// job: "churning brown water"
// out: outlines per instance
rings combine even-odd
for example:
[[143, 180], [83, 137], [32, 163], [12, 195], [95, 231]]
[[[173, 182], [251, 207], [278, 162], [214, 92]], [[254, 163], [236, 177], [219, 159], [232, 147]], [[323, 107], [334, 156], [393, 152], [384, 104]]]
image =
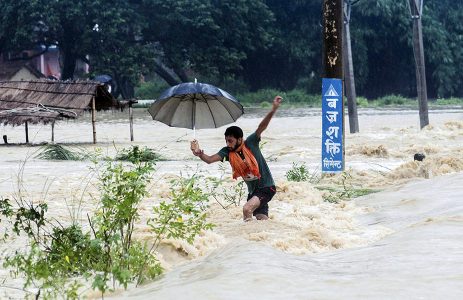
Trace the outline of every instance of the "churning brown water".
[[[294, 162], [306, 164], [313, 173], [320, 169], [321, 133], [320, 111], [311, 109], [280, 110], [263, 135], [263, 150], [275, 179], [278, 193], [270, 203], [270, 220], [245, 223], [241, 220], [241, 207], [232, 207], [226, 210], [212, 200], [208, 219], [218, 226], [212, 231], [203, 233], [192, 245], [174, 240], [164, 240], [159, 255], [167, 271], [160, 279], [140, 287], [118, 292], [111, 297], [143, 299], [174, 299], [185, 296], [191, 299], [346, 299], [463, 299], [463, 113], [459, 110], [430, 110], [430, 126], [420, 130], [418, 114], [414, 111], [360, 110], [360, 134], [346, 134], [346, 169], [351, 176], [351, 185], [381, 190], [354, 200], [332, 203], [323, 201], [322, 192], [309, 183], [287, 182], [285, 175]], [[50, 215], [65, 223], [76, 216], [85, 222], [85, 214], [93, 209], [95, 191], [88, 162], [48, 161], [33, 158], [39, 147], [1, 145], [0, 150], [0, 196], [11, 197], [18, 192], [17, 176], [20, 172], [21, 161], [28, 158], [22, 176], [21, 193], [35, 201], [47, 201]], [[137, 229], [137, 238], [148, 240], [152, 238], [144, 221], [150, 216], [152, 206], [168, 196], [170, 177], [196, 172], [209, 176], [220, 176], [225, 166], [225, 176], [230, 176], [229, 165], [206, 165], [191, 155], [188, 141], [194, 137], [191, 130], [174, 128], [152, 121], [145, 111], [137, 110], [134, 128], [135, 144], [156, 149], [168, 160], [159, 163], [150, 188], [152, 194], [141, 206], [142, 219]], [[130, 146], [128, 118], [125, 113], [103, 113], [98, 115], [97, 131], [98, 145], [92, 145], [92, 128], [87, 116], [78, 121], [57, 123], [55, 127], [55, 141], [90, 150], [98, 148], [112, 156], [116, 150]], [[206, 153], [213, 154], [224, 145], [224, 128], [196, 131], [196, 137]], [[24, 298], [23, 292], [10, 287], [21, 287], [21, 279], [11, 278], [7, 270], [0, 270], [0, 298]], [[237, 123], [248, 135], [256, 128], [265, 111], [257, 110], [244, 115]], [[50, 126], [29, 126], [30, 140], [36, 143], [50, 140]], [[0, 127], [0, 135], [7, 134], [10, 143], [24, 142], [24, 128]], [[24, 246], [25, 241], [16, 241], [13, 248], [10, 244], [0, 244], [2, 254]], [[327, 176], [322, 180], [325, 185], [339, 183], [340, 176]], [[423, 162], [413, 162], [413, 155], [418, 152], [427, 155]], [[82, 294], [93, 298], [98, 295], [87, 288]]]

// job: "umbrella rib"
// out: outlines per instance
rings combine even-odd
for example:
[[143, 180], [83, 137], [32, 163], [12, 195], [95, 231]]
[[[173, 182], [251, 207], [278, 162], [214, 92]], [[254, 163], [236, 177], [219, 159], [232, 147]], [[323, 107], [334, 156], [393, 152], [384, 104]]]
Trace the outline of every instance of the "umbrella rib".
[[225, 109], [232, 119], [234, 121], [238, 120], [236, 119], [235, 119], [225, 105], [223, 105], [224, 104], [220, 101], [220, 97], [217, 98], [219, 102], [225, 107]]
[[210, 107], [208, 102], [203, 94], [200, 95], [203, 97], [203, 98], [211, 114], [213, 122], [214, 122], [214, 128], [217, 128], [217, 124], [213, 113]]

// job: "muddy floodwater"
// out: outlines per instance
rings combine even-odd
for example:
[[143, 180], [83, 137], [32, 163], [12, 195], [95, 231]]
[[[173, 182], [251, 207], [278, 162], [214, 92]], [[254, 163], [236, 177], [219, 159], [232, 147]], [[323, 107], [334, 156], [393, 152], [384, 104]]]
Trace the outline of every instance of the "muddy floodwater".
[[[164, 240], [158, 254], [166, 272], [156, 280], [143, 286], [120, 290], [105, 297], [120, 299], [176, 299], [183, 297], [196, 299], [463, 299], [463, 109], [429, 110], [430, 125], [420, 131], [418, 110], [359, 109], [360, 133], [350, 134], [347, 117], [345, 125], [345, 163], [349, 187], [368, 189], [376, 192], [336, 203], [324, 201], [321, 186], [339, 186], [342, 181], [341, 175], [326, 176], [319, 182], [290, 182], [285, 176], [295, 163], [305, 164], [313, 176], [320, 176], [321, 162], [321, 110], [300, 108], [279, 110], [262, 137], [262, 150], [276, 182], [277, 194], [270, 203], [270, 220], [243, 223], [241, 206], [224, 208], [212, 199], [207, 218], [217, 226], [211, 231], [204, 232], [191, 244], [174, 240]], [[230, 167], [225, 162], [207, 165], [191, 154], [188, 143], [195, 136], [192, 130], [173, 128], [152, 120], [146, 110], [136, 108], [134, 120], [134, 142], [130, 142], [128, 112], [103, 112], [97, 114], [97, 145], [92, 145], [92, 128], [89, 114], [71, 122], [58, 122], [55, 126], [55, 142], [76, 150], [99, 151], [112, 157], [119, 150], [135, 144], [155, 149], [165, 159], [157, 164], [150, 187], [150, 195], [140, 206], [141, 218], [136, 230], [136, 238], [149, 241], [153, 238], [146, 224], [154, 205], [168, 198], [170, 178], [196, 173], [206, 176], [224, 176], [231, 188], [238, 183], [231, 179]], [[0, 126], [0, 135], [7, 135], [10, 145], [0, 144], [0, 196], [12, 198], [19, 193], [31, 200], [48, 202], [49, 214], [64, 224], [76, 217], [84, 222], [95, 206], [96, 191], [89, 161], [49, 161], [36, 158], [41, 143], [51, 141], [51, 125], [29, 125], [29, 139], [33, 146], [20, 144], [25, 141], [24, 127]], [[196, 130], [195, 137], [206, 154], [215, 154], [224, 144], [224, 128]], [[0, 299], [23, 299], [22, 279], [13, 277], [0, 265]], [[254, 131], [265, 114], [266, 109], [250, 109], [234, 124], [242, 127], [246, 136]], [[11, 243], [0, 243], [1, 256], [25, 247], [26, 241], [18, 240]], [[82, 297], [93, 298], [99, 295], [88, 287], [82, 291]], [[422, 162], [413, 160], [415, 152], [426, 156]]]

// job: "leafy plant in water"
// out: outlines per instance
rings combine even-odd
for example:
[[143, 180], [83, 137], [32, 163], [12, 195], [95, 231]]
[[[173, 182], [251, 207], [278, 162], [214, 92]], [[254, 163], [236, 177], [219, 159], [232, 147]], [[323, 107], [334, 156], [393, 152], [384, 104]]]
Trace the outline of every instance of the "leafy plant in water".
[[320, 179], [317, 175], [317, 171], [315, 170], [311, 173], [310, 174], [309, 170], [305, 164], [306, 163], [298, 164], [293, 162], [292, 168], [286, 172], [286, 177], [288, 181], [293, 181], [298, 182], [307, 181], [313, 183], [319, 182], [321, 180]]
[[[13, 232], [17, 235], [25, 234], [29, 238], [30, 242], [27, 251], [16, 251], [14, 255], [6, 257], [3, 266], [12, 268], [12, 275], [24, 274], [25, 279], [24, 288], [34, 285], [40, 287], [36, 298], [42, 293], [45, 298], [50, 297], [56, 298], [64, 289], [67, 298], [73, 299], [77, 298], [76, 292], [80, 284], [75, 280], [70, 280], [69, 271], [72, 270], [72, 274], [80, 274], [81, 270], [76, 267], [72, 267], [73, 265], [69, 258], [78, 255], [83, 258], [84, 254], [76, 252], [82, 250], [87, 251], [85, 246], [81, 247], [77, 246], [72, 241], [72, 245], [68, 242], [68, 249], [74, 250], [66, 252], [68, 255], [61, 251], [60, 247], [63, 235], [58, 234], [59, 225], [53, 224], [44, 217], [48, 207], [43, 203], [36, 205], [31, 202], [26, 202], [23, 198], [15, 199], [17, 208], [13, 207], [7, 198], [0, 201], [0, 213], [10, 224], [13, 228]], [[51, 233], [46, 230], [51, 227], [53, 229]], [[81, 260], [74, 260], [80, 264]], [[4, 239], [8, 238], [7, 234]]]
[[357, 197], [377, 192], [377, 190], [368, 189], [362, 188], [355, 188], [351, 182], [352, 176], [349, 172], [342, 172], [340, 178], [340, 189], [329, 187], [316, 187], [317, 189], [322, 190], [327, 190], [329, 193], [322, 195], [323, 199], [328, 202], [333, 203], [338, 203], [342, 200], [348, 200]]
[[199, 177], [194, 175], [189, 178], [181, 178], [171, 181], [171, 201], [162, 201], [158, 206], [153, 206], [154, 217], [149, 219], [147, 223], [156, 235], [156, 239], [150, 251], [155, 251], [163, 238], [172, 238], [185, 240], [189, 243], [193, 242], [195, 237], [203, 230], [213, 229], [213, 224], [207, 222], [206, 217], [206, 211], [208, 207], [208, 196], [197, 184]]
[[8, 199], [0, 199], [0, 220], [9, 222], [15, 234], [20, 235], [24, 234], [29, 237], [30, 245], [24, 250], [16, 251], [14, 255], [6, 257], [4, 266], [11, 268], [13, 275], [21, 275], [25, 277], [24, 289], [34, 285], [39, 288], [36, 298], [40, 295], [46, 298], [64, 297], [70, 299], [80, 298], [78, 292], [83, 280], [92, 280], [92, 287], [104, 293], [111, 289], [109, 283], [121, 285], [125, 288], [134, 281], [139, 283], [157, 276], [163, 271], [154, 252], [162, 238], [169, 237], [187, 240], [190, 244], [201, 230], [212, 228], [212, 224], [207, 223], [205, 217], [207, 195], [196, 186], [196, 177], [174, 181], [172, 188], [172, 199], [171, 203], [163, 202], [152, 210], [156, 215], [148, 222], [157, 238], [151, 247], [132, 238], [135, 225], [139, 218], [138, 205], [147, 194], [147, 188], [154, 166], [153, 162], [143, 162], [135, 157], [131, 166], [125, 167], [120, 163], [106, 162], [105, 167], [99, 174], [101, 196], [99, 207], [92, 217], [88, 216], [91, 232], [84, 232], [76, 222], [66, 227], [56, 221], [52, 222], [46, 218], [47, 205], [42, 203], [37, 205], [25, 201], [21, 198], [17, 201], [14, 209]]
[[135, 162], [138, 161], [146, 162], [151, 161], [158, 161], [162, 160], [162, 157], [152, 149], [147, 147], [144, 147], [140, 149], [139, 146], [133, 146], [130, 148], [125, 148], [119, 151], [115, 158], [115, 160]]
[[[133, 166], [126, 168], [120, 163], [107, 162], [106, 168], [100, 176], [100, 185], [101, 197], [100, 204], [91, 223], [95, 237], [101, 241], [103, 249], [103, 272], [97, 276], [94, 283], [102, 292], [109, 288], [105, 285], [111, 275], [118, 282], [125, 287], [136, 278], [143, 268], [154, 269], [154, 271], [147, 272], [148, 276], [161, 273], [161, 267], [153, 255], [148, 252], [147, 247], [138, 242], [134, 242], [132, 238], [135, 224], [139, 219], [138, 206], [144, 197], [148, 195], [147, 186], [150, 180], [154, 165], [151, 161], [142, 162], [135, 151], [132, 159]], [[149, 257], [145, 261], [144, 256]], [[137, 257], [144, 257], [138, 260]]]
[[219, 167], [221, 174], [219, 177], [210, 177], [206, 178], [206, 186], [209, 196], [215, 200], [222, 208], [226, 209], [231, 206], [239, 207], [241, 202], [246, 192], [245, 185], [244, 181], [241, 181], [236, 184], [231, 185], [226, 183], [228, 181], [225, 177], [225, 167], [223, 163]]

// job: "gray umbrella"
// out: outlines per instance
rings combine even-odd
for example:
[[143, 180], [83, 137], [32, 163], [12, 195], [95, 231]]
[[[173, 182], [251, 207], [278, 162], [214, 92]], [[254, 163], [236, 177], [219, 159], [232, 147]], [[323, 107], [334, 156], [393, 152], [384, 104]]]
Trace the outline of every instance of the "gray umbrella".
[[231, 95], [225, 91], [210, 84], [189, 82], [180, 84], [172, 87], [163, 92], [159, 98], [152, 104], [148, 110], [153, 119], [164, 123], [172, 127], [177, 127], [194, 129], [213, 128], [217, 128], [227, 124], [235, 122], [244, 112], [242, 105]]

